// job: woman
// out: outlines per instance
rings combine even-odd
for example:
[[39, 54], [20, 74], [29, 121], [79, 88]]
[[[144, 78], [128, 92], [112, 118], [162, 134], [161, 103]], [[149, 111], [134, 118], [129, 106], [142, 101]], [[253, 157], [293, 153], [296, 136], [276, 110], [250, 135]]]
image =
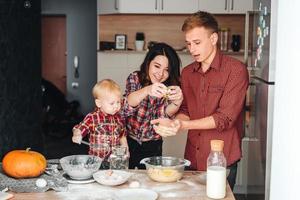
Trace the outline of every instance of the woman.
[[149, 50], [143, 62], [140, 67], [140, 71], [133, 72], [129, 76], [126, 83], [126, 89], [125, 93], [129, 105], [135, 108], [134, 114], [126, 117], [126, 122], [125, 124], [127, 132], [129, 149], [130, 153], [129, 168], [132, 169], [136, 167], [144, 170], [145, 166], [139, 164], [140, 160], [146, 157], [157, 156], [162, 156], [162, 139], [160, 135], [156, 134], [150, 122], [153, 119], [164, 117], [172, 117], [178, 110], [182, 102], [183, 98], [182, 92], [179, 86], [180, 66], [180, 60], [174, 49], [165, 43], [157, 43]]

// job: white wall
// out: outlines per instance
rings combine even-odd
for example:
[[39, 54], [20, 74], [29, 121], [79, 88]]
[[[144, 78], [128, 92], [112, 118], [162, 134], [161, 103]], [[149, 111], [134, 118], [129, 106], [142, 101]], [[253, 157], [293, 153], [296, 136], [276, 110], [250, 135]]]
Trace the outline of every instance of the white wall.
[[299, 41], [300, 29], [299, 23], [300, 15], [300, 0], [288, 0], [280, 1], [272, 0], [272, 3], [278, 3], [277, 18], [277, 37], [276, 42], [277, 46], [276, 57], [276, 72], [274, 115], [272, 150], [270, 197], [271, 200], [293, 200], [300, 199], [299, 195], [300, 165], [300, 152], [299, 148], [300, 134], [299, 122], [300, 104], [300, 82], [299, 84], [300, 68], [299, 58], [300, 52], [300, 39]]

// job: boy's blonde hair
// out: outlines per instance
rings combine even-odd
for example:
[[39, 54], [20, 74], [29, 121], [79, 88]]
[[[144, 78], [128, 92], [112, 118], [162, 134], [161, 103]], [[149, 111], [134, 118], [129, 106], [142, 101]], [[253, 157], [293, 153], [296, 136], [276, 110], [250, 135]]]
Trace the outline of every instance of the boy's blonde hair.
[[96, 99], [98, 98], [102, 98], [100, 97], [103, 96], [108, 93], [114, 93], [121, 96], [121, 90], [118, 84], [114, 81], [110, 79], [104, 79], [96, 83], [92, 90], [93, 97]]

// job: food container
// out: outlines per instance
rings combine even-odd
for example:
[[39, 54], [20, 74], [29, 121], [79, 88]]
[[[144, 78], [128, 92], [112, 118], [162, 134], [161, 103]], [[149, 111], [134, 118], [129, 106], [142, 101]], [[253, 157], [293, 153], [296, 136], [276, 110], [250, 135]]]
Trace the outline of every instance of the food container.
[[93, 178], [99, 183], [103, 185], [112, 186], [120, 185], [124, 183], [131, 177], [132, 173], [126, 171], [120, 170], [101, 170], [93, 174]]
[[67, 156], [60, 159], [60, 163], [62, 167], [62, 168], [70, 177], [71, 178], [77, 180], [82, 180], [91, 178], [94, 172], [95, 173], [100, 168], [102, 161], [103, 160], [99, 157], [91, 155], [70, 155], [72, 156]]
[[184, 159], [173, 157], [169, 157], [160, 156], [156, 157], [153, 157], [145, 158], [140, 161], [140, 164], [144, 164], [146, 167], [147, 173], [150, 178], [155, 181], [160, 182], [174, 182], [181, 179], [183, 175], [184, 169], [185, 166], [189, 166], [191, 164], [190, 161]]

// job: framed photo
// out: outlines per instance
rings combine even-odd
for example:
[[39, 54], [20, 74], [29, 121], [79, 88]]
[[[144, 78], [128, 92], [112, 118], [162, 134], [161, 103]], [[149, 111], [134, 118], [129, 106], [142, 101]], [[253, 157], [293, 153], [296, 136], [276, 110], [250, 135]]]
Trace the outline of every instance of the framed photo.
[[127, 46], [127, 36], [124, 34], [116, 34], [115, 37], [115, 49], [118, 50], [126, 50]]

